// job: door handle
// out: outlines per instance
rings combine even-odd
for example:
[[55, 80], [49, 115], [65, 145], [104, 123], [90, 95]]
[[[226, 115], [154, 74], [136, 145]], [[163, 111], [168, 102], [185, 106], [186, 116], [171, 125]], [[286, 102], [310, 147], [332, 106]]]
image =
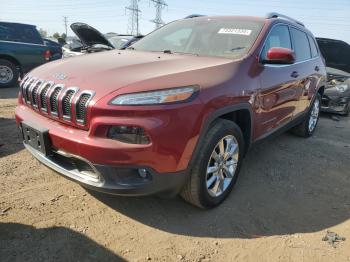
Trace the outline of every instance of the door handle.
[[297, 71], [293, 71], [291, 75], [291, 77], [295, 78], [299, 77], [299, 73]]
[[315, 66], [315, 68], [314, 68], [317, 73], [320, 69], [319, 66]]

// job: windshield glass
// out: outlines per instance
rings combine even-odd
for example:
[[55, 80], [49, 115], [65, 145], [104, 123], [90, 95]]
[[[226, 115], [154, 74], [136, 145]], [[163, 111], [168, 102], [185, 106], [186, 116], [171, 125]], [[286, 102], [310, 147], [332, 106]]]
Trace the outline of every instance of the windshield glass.
[[170, 53], [183, 53], [204, 56], [214, 56], [230, 58], [239, 58], [247, 53], [255, 41], [263, 26], [263, 22], [246, 21], [238, 19], [209, 19], [188, 19], [176, 21], [165, 26], [155, 31], [136, 43], [132, 46], [135, 50], [150, 51], [157, 51]]
[[108, 38], [108, 39], [111, 44], [116, 48], [119, 49], [123, 47], [125, 43], [126, 43], [133, 37], [131, 36], [114, 36], [110, 38]]

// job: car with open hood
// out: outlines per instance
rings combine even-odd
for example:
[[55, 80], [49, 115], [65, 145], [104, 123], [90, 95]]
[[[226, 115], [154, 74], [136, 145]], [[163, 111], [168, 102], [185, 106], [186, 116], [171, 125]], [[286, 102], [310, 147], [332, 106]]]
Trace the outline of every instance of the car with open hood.
[[142, 35], [135, 36], [131, 35], [109, 34], [104, 35], [96, 29], [87, 24], [83, 23], [74, 23], [70, 26], [72, 30], [78, 38], [79, 42], [75, 40], [74, 44], [69, 44], [64, 47], [64, 56], [65, 58], [83, 54], [92, 53], [111, 50], [116, 49], [124, 49], [128, 47], [143, 37]]
[[322, 99], [322, 103], [321, 110], [325, 112], [335, 113], [343, 115], [349, 115], [350, 109], [350, 45], [343, 41], [333, 39], [321, 38], [316, 38], [321, 52], [325, 60], [327, 73], [328, 77], [328, 84]]
[[[65, 177], [77, 182], [88, 188], [110, 194], [136, 196], [155, 194], [170, 196], [180, 194], [187, 201], [201, 208], [210, 208], [218, 205], [225, 200], [235, 185], [245, 154], [253, 144], [275, 133], [291, 129], [299, 136], [308, 137], [313, 136], [318, 123], [321, 99], [326, 83], [326, 72], [324, 63], [312, 33], [300, 22], [281, 14], [273, 13], [263, 17], [218, 16], [208, 17], [195, 17], [172, 22], [151, 33], [125, 50], [114, 50], [89, 54], [53, 62], [32, 71], [22, 80], [16, 111], [16, 121], [22, 133], [26, 149], [41, 162]], [[97, 43], [92, 39], [89, 45]]]

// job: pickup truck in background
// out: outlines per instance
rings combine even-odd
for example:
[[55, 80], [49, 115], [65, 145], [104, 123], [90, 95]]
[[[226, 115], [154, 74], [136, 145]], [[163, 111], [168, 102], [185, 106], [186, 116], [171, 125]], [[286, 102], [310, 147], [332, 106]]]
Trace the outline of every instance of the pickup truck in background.
[[4, 22], [0, 22], [0, 87], [7, 87], [15, 85], [19, 78], [34, 68], [51, 60], [51, 56], [50, 47], [46, 45], [35, 26], [26, 24]]

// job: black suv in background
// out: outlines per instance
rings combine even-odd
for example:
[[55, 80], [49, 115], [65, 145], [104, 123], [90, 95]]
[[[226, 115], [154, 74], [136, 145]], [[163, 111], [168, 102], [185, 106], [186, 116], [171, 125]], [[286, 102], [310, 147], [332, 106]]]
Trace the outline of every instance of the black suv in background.
[[51, 59], [50, 47], [46, 46], [41, 36], [35, 26], [26, 24], [4, 22], [0, 22], [0, 87], [4, 87], [13, 86], [18, 80], [19, 76], [48, 61]]

